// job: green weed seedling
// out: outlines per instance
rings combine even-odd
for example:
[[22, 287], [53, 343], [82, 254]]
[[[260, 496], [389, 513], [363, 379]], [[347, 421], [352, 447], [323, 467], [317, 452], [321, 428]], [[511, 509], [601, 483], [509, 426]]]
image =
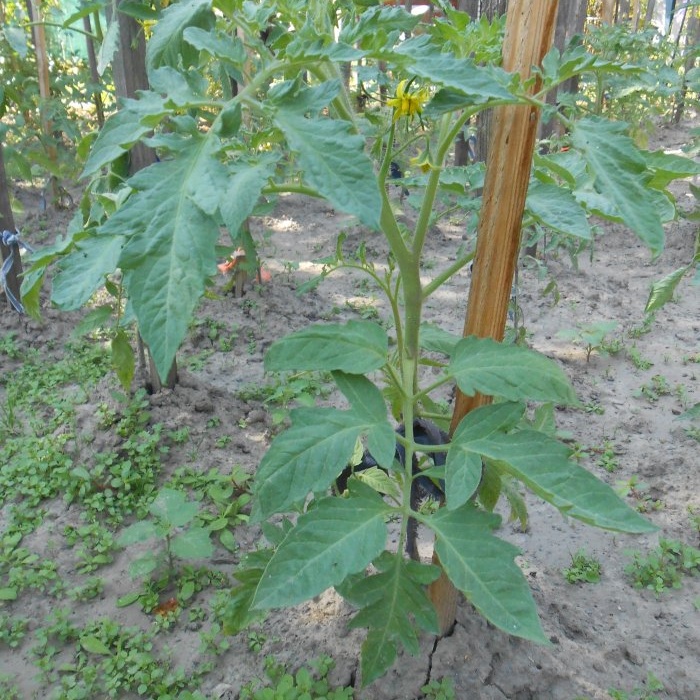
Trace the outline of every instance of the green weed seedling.
[[171, 579], [176, 573], [175, 560], [193, 560], [206, 559], [214, 553], [209, 530], [193, 523], [200, 510], [199, 503], [187, 501], [184, 492], [163, 487], [158, 493], [148, 509], [153, 519], [139, 521], [126, 528], [118, 538], [118, 544], [125, 547], [152, 540], [158, 540], [163, 544], [159, 550], [149, 550], [131, 562], [129, 569], [132, 577], [141, 578], [149, 575], [164, 564], [168, 575]]
[[571, 565], [562, 571], [565, 578], [571, 584], [580, 582], [591, 583], [599, 583], [602, 570], [601, 564], [597, 559], [590, 557], [582, 549], [571, 556]]
[[275, 700], [283, 698], [285, 700], [350, 700], [353, 696], [353, 688], [331, 688], [327, 677], [329, 672], [334, 667], [334, 662], [328, 657], [322, 657], [316, 661], [312, 661], [309, 666], [302, 666], [295, 674], [289, 673], [286, 666], [277, 662], [274, 658], [268, 657], [265, 661], [265, 674], [269, 682], [266, 686], [262, 687], [260, 681], [256, 679], [242, 688], [238, 700]]
[[653, 376], [650, 383], [646, 383], [633, 393], [634, 396], [647, 398], [646, 399], [653, 403], [657, 402], [661, 396], [666, 396], [672, 394], [672, 389], [667, 380], [663, 375], [658, 374]]
[[647, 370], [653, 366], [653, 362], [643, 357], [635, 344], [632, 347], [627, 349], [627, 355], [635, 368], [639, 370]]
[[605, 440], [602, 447], [596, 451], [601, 455], [596, 464], [609, 472], [615, 472], [619, 467], [619, 462], [614, 444], [610, 440]]
[[624, 568], [635, 588], [645, 588], [653, 591], [658, 596], [670, 588], [681, 588], [683, 575], [697, 575], [700, 571], [700, 550], [676, 540], [669, 540], [661, 539], [657, 548], [645, 556], [639, 552], [627, 552], [633, 561]]
[[647, 675], [645, 687], [637, 687], [628, 693], [628, 692], [612, 688], [607, 690], [612, 700], [659, 700], [659, 696], [655, 694], [658, 691], [664, 692], [664, 686], [654, 674], [650, 672]]
[[566, 340], [570, 340], [577, 344], [585, 347], [586, 357], [588, 363], [593, 352], [597, 352], [603, 354], [607, 354], [619, 351], [620, 347], [612, 341], [606, 339], [609, 333], [615, 330], [617, 326], [617, 322], [613, 321], [601, 321], [587, 325], [578, 324], [575, 329], [568, 329], [562, 330], [557, 333], [557, 337]]
[[452, 680], [448, 678], [444, 678], [440, 680], [432, 680], [421, 688], [421, 691], [425, 700], [455, 700], [455, 695], [454, 686]]
[[636, 509], [640, 512], [649, 512], [653, 510], [661, 510], [664, 506], [663, 501], [653, 498], [649, 492], [650, 488], [647, 483], [639, 480], [637, 475], [633, 475], [630, 479], [617, 481], [615, 489], [620, 496], [625, 497], [630, 497], [636, 501]]

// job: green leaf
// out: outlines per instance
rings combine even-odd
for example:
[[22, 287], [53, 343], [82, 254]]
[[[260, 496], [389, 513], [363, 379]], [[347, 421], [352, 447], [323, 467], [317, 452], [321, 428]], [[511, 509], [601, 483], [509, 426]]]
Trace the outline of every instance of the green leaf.
[[212, 155], [218, 143], [213, 136], [193, 138], [182, 146], [177, 158], [152, 165], [133, 176], [128, 183], [137, 190], [100, 229], [101, 233], [131, 235], [118, 260], [124, 274], [123, 279], [143, 337], [150, 350], [160, 376], [165, 378], [187, 330], [192, 313], [204, 290], [206, 281], [216, 270], [215, 244], [220, 235], [218, 221], [215, 213], [221, 193], [218, 189], [219, 178], [225, 179], [225, 170]]
[[221, 214], [233, 240], [239, 237], [241, 228], [246, 220], [252, 213], [260, 197], [262, 189], [274, 173], [276, 158], [266, 158], [258, 163], [252, 162], [246, 162], [227, 165], [227, 177], [216, 186], [223, 188], [221, 199], [219, 203]]
[[235, 553], [238, 549], [238, 545], [234, 536], [231, 530], [227, 529], [219, 532], [219, 540], [222, 546], [223, 546], [230, 552]]
[[196, 560], [205, 559], [211, 557], [214, 551], [214, 548], [210, 538], [210, 534], [207, 529], [200, 527], [192, 527], [172, 538], [170, 545], [172, 553], [181, 559], [188, 560]]
[[178, 597], [180, 600], [185, 601], [191, 599], [195, 592], [195, 585], [194, 581], [190, 580], [185, 580], [181, 585]]
[[75, 250], [61, 259], [52, 283], [52, 302], [63, 310], [74, 310], [80, 308], [87, 302], [97, 289], [104, 285], [106, 275], [113, 273], [116, 269], [120, 255], [125, 244], [125, 238], [121, 236], [92, 236], [77, 243]]
[[591, 240], [591, 229], [585, 212], [572, 193], [564, 188], [551, 184], [532, 180], [528, 190], [526, 204], [527, 211], [541, 224], [555, 231], [587, 240]]
[[331, 408], [299, 408], [291, 412], [292, 426], [274, 439], [258, 468], [255, 479], [253, 508], [250, 519], [260, 521], [277, 512], [283, 512], [302, 500], [311, 492], [323, 491], [329, 487], [351, 460], [358, 437], [367, 432], [377, 433], [377, 426], [370, 416], [359, 414], [354, 410], [344, 411]]
[[133, 578], [142, 578], [152, 573], [157, 567], [159, 563], [159, 558], [153, 553], [150, 552], [131, 562], [129, 569], [130, 576]]
[[183, 0], [169, 6], [162, 14], [160, 21], [156, 24], [147, 45], [146, 62], [148, 72], [163, 65], [167, 65], [177, 68], [180, 63], [186, 68], [197, 63], [199, 51], [183, 38], [184, 32], [190, 27], [197, 27], [208, 30], [213, 27], [215, 20], [211, 7], [211, 0]]
[[16, 587], [4, 587], [0, 589], [0, 601], [9, 601], [16, 600], [18, 596], [18, 591]]
[[398, 33], [410, 33], [421, 19], [407, 12], [401, 7], [390, 7], [378, 5], [370, 8], [361, 14], [356, 22], [349, 22], [345, 23], [339, 35], [339, 40], [349, 45], [358, 45], [362, 48], [383, 48], [387, 42], [390, 35], [398, 35]]
[[99, 76], [102, 76], [108, 66], [112, 61], [118, 49], [120, 32], [119, 22], [116, 17], [113, 17], [102, 40], [97, 58], [97, 72]]
[[451, 442], [447, 454], [445, 488], [447, 507], [451, 509], [463, 506], [479, 487], [482, 476], [482, 457], [480, 452], [472, 446], [472, 442], [487, 439], [495, 432], [504, 432], [512, 428], [521, 418], [524, 413], [524, 407], [520, 404], [507, 402], [477, 408], [466, 415], [460, 423], [455, 434], [459, 436], [459, 440]]
[[426, 34], [409, 39], [401, 44], [394, 52], [398, 55], [409, 59], [408, 71], [433, 83], [460, 93], [468, 98], [463, 104], [484, 104], [491, 100], [496, 100], [516, 103], [520, 100], [507, 89], [512, 77], [506, 72], [497, 66], [479, 66], [469, 59], [456, 57], [452, 54], [442, 52], [440, 47]]
[[234, 36], [216, 34], [198, 27], [189, 27], [184, 30], [183, 35], [184, 40], [200, 51], [204, 50], [216, 58], [227, 62], [236, 66], [242, 66], [247, 57], [243, 43], [238, 37]]
[[675, 154], [669, 153], [660, 150], [652, 152], [642, 152], [648, 167], [654, 174], [648, 186], [657, 189], [663, 189], [675, 179], [687, 178], [700, 175], [700, 164], [689, 158]]
[[385, 519], [390, 510], [381, 498], [368, 486], [355, 482], [349, 485], [350, 496], [346, 498], [327, 497], [319, 501], [314, 508], [300, 517], [296, 524], [273, 555], [257, 588], [252, 604], [252, 608], [271, 608], [295, 605], [341, 583], [348, 576], [363, 570], [385, 548], [387, 533]]
[[355, 216], [364, 224], [376, 230], [380, 229], [381, 196], [372, 162], [364, 151], [365, 141], [361, 135], [351, 132], [352, 125], [341, 120], [324, 118], [308, 118], [287, 106], [275, 110], [274, 121], [283, 132], [291, 150], [298, 154], [299, 163], [304, 175], [304, 180], [322, 196], [339, 209]]
[[140, 99], [125, 99], [122, 103], [121, 108], [107, 120], [90, 150], [89, 156], [83, 170], [81, 177], [85, 178], [95, 174], [103, 167], [120, 157], [136, 142], [151, 131], [156, 123], [167, 113], [164, 98], [157, 94], [149, 91], [140, 93]]
[[386, 333], [378, 324], [368, 321], [350, 321], [346, 324], [315, 324], [287, 336], [273, 343], [265, 357], [265, 367], [266, 371], [305, 370], [338, 370], [352, 374], [364, 374], [381, 368], [387, 360], [388, 340]]
[[354, 478], [369, 486], [378, 493], [390, 496], [398, 502], [401, 498], [401, 491], [397, 481], [388, 474], [385, 470], [378, 467], [370, 467], [354, 474]]
[[379, 573], [361, 578], [358, 582], [340, 588], [339, 592], [350, 602], [361, 609], [350, 623], [349, 627], [369, 627], [369, 633], [362, 647], [362, 685], [369, 684], [382, 675], [395, 661], [398, 645], [402, 644], [409, 653], [416, 655], [419, 651], [419, 643], [414, 624], [432, 634], [438, 634], [438, 624], [435, 609], [426, 594], [425, 586], [439, 577], [439, 568], [405, 560], [402, 556], [385, 552], [373, 563]]
[[520, 552], [516, 547], [493, 536], [490, 532], [497, 527], [500, 521], [499, 516], [483, 513], [469, 504], [455, 510], [441, 509], [432, 516], [424, 516], [420, 519], [436, 533], [435, 550], [445, 571], [453, 583], [488, 621], [510, 634], [541, 643], [547, 643], [527, 581], [513, 559]]
[[461, 340], [456, 347], [449, 366], [449, 372], [455, 379], [461, 391], [470, 396], [477, 392], [514, 401], [522, 400], [549, 401], [561, 404], [577, 405], [578, 401], [567, 377], [553, 361], [531, 350], [518, 346], [499, 343], [491, 339], [471, 336]]
[[146, 520], [134, 523], [125, 529], [117, 539], [117, 543], [121, 546], [126, 546], [146, 541], [158, 537], [159, 533], [154, 523], [150, 521]]
[[615, 123], [599, 118], [588, 117], [575, 122], [571, 131], [572, 144], [582, 153], [595, 180], [595, 188], [613, 202], [621, 218], [627, 226], [635, 232], [656, 257], [663, 249], [665, 236], [659, 211], [659, 202], [657, 198], [650, 196], [649, 186], [652, 176], [644, 156], [625, 133], [626, 124]]
[[334, 372], [333, 376], [336, 383], [351, 405], [354, 414], [367, 425], [368, 448], [374, 458], [381, 467], [389, 469], [393, 462], [396, 449], [396, 435], [387, 418], [387, 407], [381, 391], [369, 380], [365, 376]]
[[141, 593], [137, 591], [134, 591], [118, 598], [116, 605], [118, 607], [126, 607], [133, 604], [135, 602], [141, 597]]
[[181, 491], [166, 488], [162, 488], [158, 493], [156, 497], [149, 507], [149, 512], [171, 527], [180, 527], [190, 522], [199, 511], [199, 505], [195, 502], [187, 502], [185, 494]]
[[109, 648], [98, 638], [90, 635], [90, 636], [81, 637], [80, 642], [80, 646], [89, 653], [100, 655], [110, 655], [111, 653]]
[[532, 430], [522, 430], [509, 433], [495, 432], [482, 439], [468, 440], [468, 425], [460, 425], [453, 436], [452, 445], [466, 439], [469, 444], [469, 449], [499, 462], [501, 468], [521, 481], [532, 491], [556, 507], [564, 514], [600, 528], [631, 533], [643, 533], [656, 531], [656, 527], [624, 503], [611, 488], [582, 467], [569, 460], [569, 448], [542, 433]]
[[660, 280], [656, 281], [652, 284], [648, 300], [645, 309], [645, 313], [650, 313], [659, 309], [672, 299], [678, 285], [687, 272], [691, 269], [690, 266], [685, 266], [674, 271]]
[[112, 365], [115, 370], [120, 383], [124, 390], [128, 391], [131, 385], [135, 371], [135, 359], [133, 350], [130, 342], [124, 330], [120, 327], [111, 342], [111, 357]]
[[432, 352], [437, 352], [447, 356], [451, 356], [457, 344], [463, 337], [448, 332], [433, 323], [423, 323], [420, 327], [420, 346], [426, 350]]

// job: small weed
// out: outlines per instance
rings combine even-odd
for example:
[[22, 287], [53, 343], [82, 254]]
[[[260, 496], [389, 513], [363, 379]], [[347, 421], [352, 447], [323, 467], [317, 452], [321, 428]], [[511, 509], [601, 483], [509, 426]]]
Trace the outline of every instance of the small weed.
[[638, 552], [626, 552], [632, 558], [632, 562], [625, 567], [625, 571], [631, 579], [634, 587], [652, 590], [658, 596], [669, 588], [680, 588], [682, 584], [682, 576], [700, 573], [700, 549], [684, 544], [679, 541], [661, 539], [657, 548], [645, 556]]
[[585, 325], [578, 324], [575, 329], [570, 329], [559, 331], [556, 336], [566, 340], [570, 340], [579, 345], [581, 345], [585, 348], [586, 356], [586, 361], [589, 362], [591, 356], [594, 351], [607, 355], [610, 351], [617, 352], [621, 349], [622, 345], [618, 345], [616, 341], [608, 340], [607, 335], [617, 328], [617, 323], [613, 321], [606, 322], [601, 321], [596, 323]]
[[220, 426], [222, 422], [221, 418], [217, 416], [210, 417], [207, 421], [206, 425], [207, 429], [212, 429]]
[[647, 313], [640, 324], [631, 328], [628, 332], [629, 337], [637, 339], [651, 332], [654, 323], [656, 319], [655, 313]]
[[630, 348], [627, 349], [627, 356], [637, 370], [647, 370], [653, 366], [653, 362], [643, 357], [635, 344]]
[[323, 657], [315, 662], [311, 662], [309, 667], [303, 666], [294, 674], [289, 673], [286, 666], [279, 664], [272, 656], [265, 659], [265, 673], [269, 682], [263, 687], [258, 679], [242, 687], [238, 700], [266, 700], [274, 698], [285, 698], [285, 700], [350, 700], [353, 696], [352, 688], [344, 688], [332, 689], [327, 678], [329, 671], [334, 667], [334, 662], [328, 657]]
[[189, 427], [183, 425], [183, 427], [168, 433], [168, 436], [175, 444], [180, 445], [184, 444], [188, 442], [190, 438], [190, 432]]
[[607, 691], [613, 700], [659, 700], [657, 695], [653, 694], [659, 691], [664, 691], [664, 685], [655, 677], [653, 673], [649, 672], [645, 683], [645, 687], [636, 687], [629, 694], [628, 692], [612, 688]]
[[199, 504], [187, 501], [184, 492], [162, 488], [148, 508], [153, 519], [140, 520], [124, 530], [118, 539], [118, 544], [125, 546], [133, 545], [151, 540], [159, 540], [163, 546], [161, 551], [150, 549], [131, 562], [129, 569], [132, 577], [141, 578], [151, 574], [162, 565], [166, 565], [169, 579], [175, 574], [175, 559], [189, 560], [204, 559], [211, 556], [213, 550], [209, 530], [192, 524], [199, 511]]
[[11, 359], [18, 359], [21, 355], [21, 351], [16, 340], [17, 332], [10, 332], [0, 337], [0, 355], [4, 355]]
[[672, 393], [672, 389], [664, 376], [656, 374], [651, 379], [651, 383], [644, 384], [632, 394], [638, 397], [643, 397], [653, 403], [658, 401], [661, 396], [669, 395]]
[[615, 491], [622, 497], [632, 497], [636, 502], [636, 507], [639, 512], [649, 512], [653, 510], [660, 510], [664, 507], [663, 502], [659, 499], [654, 499], [649, 492], [650, 486], [645, 482], [639, 481], [637, 476], [635, 474], [627, 480], [617, 481]]
[[615, 472], [619, 467], [619, 463], [615, 446], [611, 441], [605, 440], [602, 448], [594, 451], [598, 452], [601, 455], [596, 464], [609, 472]]
[[602, 571], [600, 562], [594, 558], [587, 556], [584, 550], [580, 550], [571, 556], [571, 565], [562, 571], [565, 578], [571, 584], [580, 582], [591, 583], [596, 583], [600, 581], [601, 571]]
[[248, 634], [248, 640], [247, 644], [250, 651], [254, 653], [259, 653], [262, 649], [267, 640], [267, 636], [261, 633], [251, 630]]
[[29, 620], [25, 618], [14, 618], [8, 615], [0, 614], [0, 644], [4, 644], [13, 649], [18, 648], [21, 644], [25, 636]]
[[599, 415], [603, 415], [605, 412], [605, 408], [595, 401], [591, 401], [584, 405], [584, 409], [586, 413]]
[[224, 435], [217, 438], [215, 442], [216, 447], [222, 449], [228, 446], [231, 442], [233, 438], [229, 435]]
[[444, 678], [439, 681], [433, 679], [426, 685], [421, 688], [421, 691], [425, 700], [455, 700], [455, 694], [453, 682], [450, 678]]

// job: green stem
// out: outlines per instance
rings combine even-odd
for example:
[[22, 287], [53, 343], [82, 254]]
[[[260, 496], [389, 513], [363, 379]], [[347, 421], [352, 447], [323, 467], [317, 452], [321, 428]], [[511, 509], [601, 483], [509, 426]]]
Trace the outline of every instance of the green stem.
[[438, 275], [429, 283], [423, 288], [423, 298], [426, 299], [450, 278], [474, 259], [475, 251], [472, 251], [467, 255], [457, 260], [444, 271]]

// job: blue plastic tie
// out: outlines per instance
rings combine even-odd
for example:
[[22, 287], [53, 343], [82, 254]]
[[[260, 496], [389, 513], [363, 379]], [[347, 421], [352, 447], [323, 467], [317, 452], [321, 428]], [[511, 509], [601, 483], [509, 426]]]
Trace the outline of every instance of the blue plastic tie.
[[31, 253], [35, 251], [29, 245], [20, 240], [20, 235], [18, 229], [14, 233], [7, 230], [3, 230], [1, 235], [2, 243], [8, 248], [10, 252], [9, 256], [5, 259], [0, 268], [0, 282], [9, 301], [13, 308], [20, 314], [24, 314], [25, 312], [23, 305], [14, 295], [9, 288], [7, 282], [7, 277], [13, 265], [15, 250], [17, 250], [17, 255], [23, 249]]

